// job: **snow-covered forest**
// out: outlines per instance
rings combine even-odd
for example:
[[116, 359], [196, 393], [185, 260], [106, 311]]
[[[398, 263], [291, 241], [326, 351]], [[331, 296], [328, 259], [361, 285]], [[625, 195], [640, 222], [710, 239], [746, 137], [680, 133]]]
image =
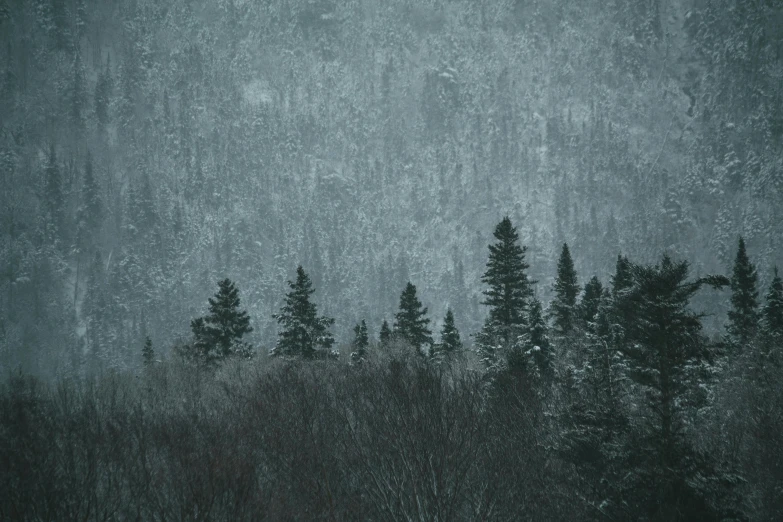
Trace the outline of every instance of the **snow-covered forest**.
[[783, 4], [774, 0], [261, 0], [0, 0], [0, 463], [0, 518], [15, 520], [87, 519], [208, 520], [781, 520], [783, 508], [783, 289], [775, 267], [783, 264]]

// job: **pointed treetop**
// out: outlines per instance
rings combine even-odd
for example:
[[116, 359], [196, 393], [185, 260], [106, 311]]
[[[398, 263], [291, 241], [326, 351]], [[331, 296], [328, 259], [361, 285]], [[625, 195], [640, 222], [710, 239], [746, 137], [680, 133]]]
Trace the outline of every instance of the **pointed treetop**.
[[747, 254], [744, 239], [739, 237], [738, 248], [732, 272], [731, 283], [731, 301], [732, 309], [728, 312], [729, 322], [727, 329], [732, 340], [739, 349], [752, 340], [756, 333], [758, 324], [758, 296], [756, 271]]
[[450, 355], [459, 352], [462, 348], [462, 344], [459, 332], [456, 327], [452, 310], [449, 308], [444, 319], [444, 323], [441, 332], [441, 341], [438, 347], [438, 351], [446, 355]]
[[382, 347], [386, 347], [391, 341], [392, 336], [392, 332], [386, 320], [383, 320], [380, 330], [379, 335], [379, 341]]
[[416, 287], [410, 282], [408, 282], [400, 297], [399, 312], [395, 315], [394, 332], [415, 347], [420, 354], [425, 346], [433, 344], [433, 340], [428, 325], [430, 321], [426, 316], [427, 312], [427, 308], [422, 306], [421, 302], [416, 295]]
[[765, 333], [775, 339], [783, 339], [783, 281], [779, 275], [777, 267], [773, 268], [773, 278], [768, 291], [765, 297], [765, 304], [762, 313]]
[[555, 332], [559, 335], [566, 335], [573, 329], [575, 321], [575, 310], [577, 297], [580, 289], [578, 284], [577, 275], [571, 255], [567, 244], [564, 243], [558, 263], [557, 268], [557, 276], [554, 285], [555, 297], [551, 305], [549, 315], [553, 320]]

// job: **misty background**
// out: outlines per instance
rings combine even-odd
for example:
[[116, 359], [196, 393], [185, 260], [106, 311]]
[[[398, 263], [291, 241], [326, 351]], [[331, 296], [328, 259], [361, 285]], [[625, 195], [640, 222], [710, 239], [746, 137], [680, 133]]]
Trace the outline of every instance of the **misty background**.
[[[606, 281], [620, 252], [639, 262], [655, 262], [663, 251], [692, 263], [692, 274], [729, 273], [739, 234], [744, 237], [764, 289], [782, 252], [783, 208], [783, 7], [776, 1], [693, 0], [607, 1], [357, 1], [2, 0], [0, 6], [0, 366], [46, 376], [82, 374], [96, 369], [139, 367], [143, 339], [149, 335], [161, 354], [189, 335], [190, 320], [202, 314], [219, 278], [235, 280], [255, 331], [246, 338], [263, 354], [273, 345], [277, 327], [273, 317], [300, 262], [312, 277], [320, 310], [336, 319], [333, 330], [338, 342], [349, 342], [351, 327], [364, 318], [375, 337], [383, 319], [391, 320], [405, 282], [412, 280], [436, 324], [450, 306], [465, 340], [484, 323], [481, 280], [494, 225], [507, 214], [518, 228], [540, 300], [549, 301], [561, 244], [569, 243], [582, 284], [595, 274]], [[696, 299], [714, 332], [722, 332], [728, 301], [711, 295]]]

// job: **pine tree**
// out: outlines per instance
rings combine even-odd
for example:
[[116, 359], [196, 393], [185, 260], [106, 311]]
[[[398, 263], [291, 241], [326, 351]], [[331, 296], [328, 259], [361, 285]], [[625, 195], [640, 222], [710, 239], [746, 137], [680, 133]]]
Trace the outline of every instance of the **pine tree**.
[[154, 351], [151, 338], [147, 336], [142, 350], [142, 354], [144, 365], [147, 366], [154, 362]]
[[358, 364], [365, 360], [367, 356], [367, 349], [369, 345], [369, 338], [366, 324], [363, 319], [361, 322], [354, 327], [354, 339], [352, 343], [352, 347], [351, 360], [353, 364]]
[[584, 287], [584, 292], [579, 305], [579, 313], [582, 326], [586, 331], [592, 331], [594, 322], [598, 314], [602, 299], [603, 293], [603, 288], [599, 279], [594, 275]]
[[433, 341], [430, 331], [427, 326], [430, 321], [426, 316], [428, 309], [423, 307], [416, 294], [416, 287], [409, 281], [400, 297], [399, 312], [395, 314], [394, 333], [409, 343], [416, 348], [417, 352], [422, 353], [424, 346], [432, 345]]
[[[729, 281], [723, 276], [708, 276], [688, 283], [688, 262], [675, 262], [665, 255], [657, 266], [631, 266], [633, 284], [622, 297], [618, 306], [631, 310], [631, 318], [625, 326], [628, 342], [621, 348], [629, 366], [629, 378], [646, 393], [647, 407], [639, 411], [645, 418], [646, 429], [634, 437], [633, 443], [635, 458], [627, 463], [636, 482], [624, 500], [654, 520], [685, 520], [722, 518], [708, 506], [716, 504], [730, 492], [731, 476], [722, 476], [706, 457], [695, 450], [686, 436], [684, 412], [685, 404], [698, 386], [697, 376], [707, 353], [700, 316], [689, 310], [689, 300], [704, 284], [718, 288], [729, 285]], [[722, 488], [720, 493], [707, 488]]]
[[65, 205], [61, 174], [57, 162], [55, 147], [51, 144], [48, 163], [45, 168], [44, 207], [47, 213], [47, 227], [54, 232], [53, 237], [62, 238], [65, 225], [65, 216], [64, 209]]
[[554, 332], [560, 336], [568, 335], [572, 330], [576, 322], [576, 303], [579, 290], [577, 276], [568, 246], [564, 242], [557, 268], [557, 276], [554, 285], [555, 296], [550, 306], [549, 315], [553, 322]]
[[480, 356], [489, 367], [495, 364], [506, 354], [499, 353], [507, 350], [519, 336], [525, 333], [528, 325], [527, 316], [529, 302], [533, 295], [532, 290], [533, 281], [529, 280], [526, 271], [529, 267], [525, 260], [526, 247], [520, 246], [518, 233], [507, 216], [494, 229], [495, 244], [489, 246], [489, 257], [486, 271], [482, 278], [482, 282], [489, 285], [489, 289], [484, 291], [485, 300], [481, 303], [489, 307], [489, 315], [482, 330], [477, 336], [477, 343]]
[[744, 239], [740, 237], [731, 280], [731, 301], [732, 309], [728, 312], [729, 322], [727, 329], [732, 343], [740, 350], [755, 337], [758, 324], [758, 303], [757, 276], [755, 268], [748, 258], [745, 246]]
[[191, 327], [194, 337], [193, 351], [195, 356], [205, 363], [212, 364], [220, 362], [231, 356], [238, 356], [246, 358], [252, 357], [252, 348], [246, 343], [241, 340], [243, 336], [254, 331], [249, 323], [250, 319], [246, 311], [239, 309], [240, 301], [238, 290], [233, 282], [226, 278], [218, 282], [219, 289], [213, 298], [208, 298], [209, 308], [209, 314], [205, 317], [194, 319], [191, 323]]
[[438, 356], [450, 357], [458, 353], [462, 350], [462, 344], [459, 332], [455, 325], [454, 316], [452, 311], [449, 307], [445, 316], [443, 325], [440, 336], [442, 341], [437, 346], [435, 350]]
[[87, 103], [87, 96], [84, 66], [81, 57], [81, 53], [77, 50], [73, 66], [73, 76], [70, 94], [70, 117], [71, 123], [74, 129], [79, 132], [83, 131], [85, 126], [85, 111]]
[[388, 347], [388, 346], [392, 339], [392, 332], [386, 320], [384, 320], [381, 326], [379, 334], [379, 340], [381, 347]]
[[529, 329], [518, 341], [510, 353], [508, 359], [508, 368], [513, 373], [526, 372], [530, 375], [534, 375], [547, 381], [551, 380], [554, 373], [552, 347], [549, 339], [548, 330], [541, 302], [533, 296], [529, 303]]
[[103, 214], [103, 205], [100, 196], [100, 190], [93, 173], [92, 156], [88, 150], [84, 170], [84, 176], [81, 189], [80, 204], [77, 210], [77, 242], [80, 247], [85, 246], [99, 228]]
[[94, 99], [95, 113], [99, 126], [105, 127], [110, 122], [110, 115], [109, 111], [112, 94], [112, 83], [110, 65], [110, 58], [108, 57], [103, 71], [99, 73], [95, 89]]
[[783, 341], [783, 282], [779, 276], [777, 267], [773, 268], [773, 278], [768, 291], [765, 297], [766, 301], [762, 311], [763, 324], [765, 335], [772, 339], [779, 341]]
[[633, 280], [631, 272], [631, 264], [627, 257], [622, 255], [618, 255], [616, 265], [615, 274], [611, 277], [612, 293], [612, 297], [617, 297], [620, 292], [631, 287], [633, 283]]
[[307, 359], [334, 357], [335, 353], [331, 351], [334, 339], [329, 331], [329, 327], [334, 324], [334, 319], [317, 315], [317, 306], [309, 300], [314, 291], [311, 281], [300, 264], [297, 268], [297, 277], [295, 282], [288, 281], [290, 291], [286, 296], [285, 303], [278, 314], [274, 316], [278, 323], [282, 326], [276, 346], [271, 350], [271, 355], [275, 356], [296, 357]]

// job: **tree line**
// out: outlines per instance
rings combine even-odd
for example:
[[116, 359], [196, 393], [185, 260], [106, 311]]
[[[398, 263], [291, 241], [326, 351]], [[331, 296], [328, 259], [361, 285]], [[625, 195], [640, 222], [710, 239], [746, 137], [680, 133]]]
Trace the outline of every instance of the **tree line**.
[[[740, 238], [731, 275], [690, 276], [689, 264], [664, 255], [657, 264], [636, 264], [621, 254], [608, 284], [593, 276], [581, 286], [568, 244], [561, 248], [551, 303], [544, 307], [528, 274], [526, 251], [509, 217], [497, 224], [483, 279], [487, 318], [468, 351], [448, 311], [438, 343], [434, 341], [427, 312], [410, 281], [403, 290], [393, 324], [383, 321], [377, 341], [371, 340], [365, 320], [355, 325], [348, 365], [338, 364], [331, 318], [318, 314], [312, 282], [300, 265], [276, 319], [281, 328], [267, 364], [255, 364], [253, 348], [242, 340], [252, 329], [235, 284], [225, 278], [209, 304], [209, 314], [191, 321], [192, 338], [174, 349], [181, 356], [158, 362], [150, 339], [142, 347], [146, 370], [139, 376], [111, 373], [93, 381], [64, 382], [51, 391], [33, 379], [14, 377], [3, 388], [1, 408], [8, 494], [0, 513], [19, 520], [74, 515], [93, 520], [115, 512], [144, 518], [273, 519], [285, 518], [467, 520], [771, 520], [781, 513], [783, 406], [783, 282], [777, 272], [761, 300], [755, 268]], [[691, 302], [699, 292], [730, 290], [731, 310], [724, 335], [709, 336]], [[56, 466], [62, 484], [40, 476], [46, 464]], [[92, 501], [77, 501], [89, 490]]]

